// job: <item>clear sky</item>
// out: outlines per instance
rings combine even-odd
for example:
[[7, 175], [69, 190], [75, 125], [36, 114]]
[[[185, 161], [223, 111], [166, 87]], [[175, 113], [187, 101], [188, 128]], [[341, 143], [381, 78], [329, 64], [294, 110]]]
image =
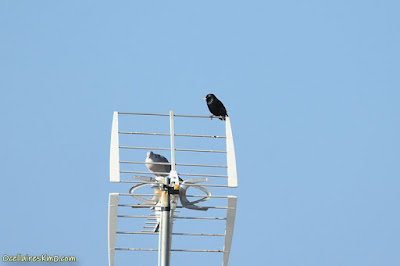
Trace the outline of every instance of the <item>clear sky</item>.
[[[284, 266], [400, 266], [400, 161], [400, 65], [399, 2], [387, 0], [373, 1], [223, 1], [103, 1], [1, 0], [0, 5], [0, 79], [2, 124], [0, 134], [3, 145], [0, 150], [2, 218], [0, 224], [0, 254], [56, 254], [77, 256], [77, 265], [107, 265], [107, 214], [108, 192], [126, 192], [126, 188], [109, 182], [109, 146], [113, 111], [168, 113], [172, 108], [176, 113], [209, 115], [203, 98], [208, 93], [214, 93], [224, 102], [232, 121], [240, 186], [231, 193], [238, 195], [238, 211], [230, 265], [261, 265]], [[136, 256], [134, 261], [125, 261], [122, 265], [148, 265], [145, 257]], [[187, 261], [180, 261], [174, 265], [190, 265]], [[24, 265], [0, 262], [5, 265]]]

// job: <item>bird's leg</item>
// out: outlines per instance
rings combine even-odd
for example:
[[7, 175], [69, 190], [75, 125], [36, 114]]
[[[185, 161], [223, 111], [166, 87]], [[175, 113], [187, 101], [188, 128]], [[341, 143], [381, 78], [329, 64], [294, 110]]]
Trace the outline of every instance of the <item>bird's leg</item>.
[[210, 116], [211, 120], [213, 119], [213, 115]]

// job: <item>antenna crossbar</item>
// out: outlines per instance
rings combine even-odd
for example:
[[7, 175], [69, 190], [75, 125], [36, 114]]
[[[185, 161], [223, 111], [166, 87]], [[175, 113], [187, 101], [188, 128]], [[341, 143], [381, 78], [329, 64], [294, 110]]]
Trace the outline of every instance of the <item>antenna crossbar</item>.
[[[185, 217], [175, 216], [172, 218], [177, 219], [196, 219], [213, 220], [226, 220], [226, 217]], [[123, 218], [137, 218], [154, 219], [157, 217], [153, 216], [137, 215], [119, 215], [116, 217]]]
[[[119, 183], [131, 183], [148, 184], [161, 184], [157, 182], [152, 182], [138, 181], [120, 180]], [[228, 188], [231, 187], [227, 185], [211, 184], [201, 184], [201, 186], [208, 187], [223, 187]], [[184, 185], [189, 186], [196, 186], [199, 184], [193, 184], [187, 183]]]
[[[118, 112], [118, 114], [127, 115], [135, 115], [152, 116], [170, 116], [170, 114], [166, 114], [150, 113], [141, 113], [123, 112]], [[219, 116], [213, 116], [215, 115], [210, 116], [192, 115], [181, 115], [175, 114], [172, 116], [177, 117], [195, 118], [209, 118], [207, 119], [214, 118], [219, 118]]]
[[[212, 167], [223, 168], [227, 168], [227, 165], [215, 165], [197, 164], [180, 163], [176, 163], [177, 166], [185, 166], [202, 167]], [[133, 164], [146, 164], [146, 162], [128, 161], [120, 161], [120, 163]], [[170, 165], [170, 163], [156, 162], [152, 162], [153, 165]]]
[[[210, 195], [206, 197], [210, 198], [227, 198], [230, 196], [216, 195]], [[157, 196], [157, 194], [146, 194], [142, 193], [144, 194], [135, 193], [134, 195], [139, 196]], [[204, 197], [204, 195], [184, 195], [187, 197]], [[132, 194], [126, 193], [119, 193], [120, 196], [132, 196]]]
[[[228, 178], [228, 176], [226, 175], [217, 175], [199, 174], [183, 173], [179, 173], [179, 175], [184, 176], [196, 176], [213, 177], [219, 177]], [[120, 173], [126, 173], [143, 174], [148, 174], [153, 175], [151, 174], [165, 175], [165, 172], [153, 172], [135, 171], [120, 171]]]
[[137, 149], [152, 150], [170, 150], [170, 148], [165, 148], [149, 147], [139, 147], [123, 146], [118, 147], [121, 149]]
[[[147, 204], [118, 204], [119, 207], [124, 207], [141, 208], [150, 208], [155, 206], [153, 205]], [[224, 206], [204, 206], [204, 208], [213, 209], [228, 209], [228, 207]], [[182, 206], [179, 205], [175, 207], [178, 208], [184, 208], [186, 207]]]
[[[170, 249], [170, 251], [190, 252], [224, 252], [221, 250], [209, 250], [191, 249]], [[136, 248], [115, 248], [115, 250], [135, 251], [159, 251], [159, 249], [154, 249]]]
[[[172, 134], [168, 133], [164, 133], [146, 132], [136, 132], [122, 131], [117, 132], [120, 134], [128, 134], [139, 135], [143, 135], [162, 136], [169, 136]], [[179, 137], [196, 137], [211, 138], [220, 139], [218, 138], [225, 139], [226, 137], [226, 136], [208, 135], [187, 134], [174, 134], [174, 136]]]
[[[225, 234], [217, 234], [199, 233], [172, 233], [172, 235], [190, 236], [225, 236]], [[160, 233], [151, 231], [152, 232], [115, 232], [118, 234], [152, 234], [157, 235]]]
[[218, 153], [227, 153], [226, 151], [216, 150], [210, 150], [194, 149], [185, 149], [177, 148], [176, 151], [180, 151], [195, 152], [203, 152]]
[[[179, 151], [196, 152], [203, 152], [220, 153], [227, 153], [226, 151], [216, 150], [212, 150], [194, 149], [184, 149], [176, 148], [175, 151]], [[144, 147], [126, 146], [121, 146], [118, 148], [123, 149], [137, 149], [154, 150], [171, 150], [170, 148], [166, 148], [148, 147]]]

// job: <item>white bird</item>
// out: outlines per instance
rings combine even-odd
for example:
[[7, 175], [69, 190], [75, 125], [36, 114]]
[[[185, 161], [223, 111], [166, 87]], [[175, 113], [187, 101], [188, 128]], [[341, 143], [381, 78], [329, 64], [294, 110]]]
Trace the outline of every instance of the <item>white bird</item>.
[[[167, 158], [162, 155], [151, 152], [153, 151], [148, 151], [150, 152], [147, 152], [147, 157], [145, 161], [145, 164], [149, 171], [154, 173], [155, 176], [157, 180], [162, 179], [169, 174], [171, 170], [171, 166]], [[164, 163], [162, 164], [154, 164], [156, 163]]]
[[[147, 157], [145, 161], [146, 166], [150, 172], [154, 173], [155, 176], [157, 181], [163, 181], [164, 177], [169, 175], [171, 170], [171, 165], [168, 160], [167, 158], [162, 155], [151, 152], [153, 151], [148, 151], [150, 152], [147, 152]], [[180, 182], [184, 181], [178, 176]], [[158, 163], [163, 163], [161, 164], [156, 164]]]

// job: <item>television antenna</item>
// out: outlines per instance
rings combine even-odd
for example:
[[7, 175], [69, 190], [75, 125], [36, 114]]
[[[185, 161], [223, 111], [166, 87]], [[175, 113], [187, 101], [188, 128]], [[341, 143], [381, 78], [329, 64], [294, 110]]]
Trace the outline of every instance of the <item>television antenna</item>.
[[[114, 266], [116, 251], [135, 251], [139, 252], [158, 251], [158, 266], [170, 266], [171, 252], [222, 253], [222, 265], [227, 266], [231, 249], [236, 212], [237, 196], [214, 195], [210, 190], [237, 188], [237, 177], [235, 153], [230, 118], [226, 116], [225, 125], [225, 135], [185, 134], [175, 132], [175, 118], [195, 119], [200, 118], [210, 118], [210, 116], [186, 115], [177, 115], [171, 110], [169, 114], [138, 113], [114, 112], [112, 126], [110, 153], [110, 182], [134, 185], [129, 189], [129, 193], [109, 193], [108, 239], [109, 259], [109, 266]], [[152, 165], [171, 165], [171, 170], [167, 175], [162, 173], [142, 171], [138, 171], [138, 166], [142, 167], [147, 163], [141, 160], [131, 161], [120, 160], [120, 155], [128, 151], [140, 151], [142, 155], [143, 151], [170, 151], [170, 163], [162, 162], [153, 162]], [[138, 131], [124, 131], [120, 130], [119, 118], [128, 116], [143, 117], [169, 117], [169, 133], [165, 133]], [[223, 237], [223, 248], [210, 249], [171, 248], [172, 236], [187, 236], [208, 238], [217, 237]], [[191, 232], [173, 232], [173, 225], [175, 220], [190, 221], [225, 221], [223, 231], [219, 233]], [[175, 138], [186, 137], [190, 139], [225, 140], [225, 149], [194, 149], [175, 147]], [[158, 248], [128, 247], [116, 246], [119, 235], [132, 235], [139, 236], [158, 235]], [[213, 154], [225, 155], [226, 159], [226, 165], [205, 164], [193, 163], [182, 163], [182, 160], [176, 161], [176, 152], [207, 154], [207, 159]], [[159, 136], [169, 136], [170, 148], [155, 146], [120, 146], [120, 140], [139, 143], [138, 136], [146, 136], [152, 139], [150, 143], [156, 143], [153, 138]], [[147, 220], [141, 231], [117, 231], [117, 224], [120, 224], [122, 219]], [[177, 168], [189, 167], [193, 169], [204, 168], [212, 169], [212, 171], [227, 170], [225, 175], [210, 173], [205, 174], [177, 172]], [[209, 215], [185, 215], [177, 214], [187, 210]], [[151, 215], [138, 215], [140, 210], [152, 211]], [[224, 200], [226, 204], [209, 204], [214, 200]], [[124, 180], [121, 176], [132, 175], [133, 180]], [[145, 188], [150, 189], [151, 193], [140, 193]], [[219, 180], [218, 182], [208, 183], [212, 180]], [[127, 165], [134, 168], [126, 170]], [[207, 245], [215, 241], [206, 241]], [[129, 211], [122, 212], [122, 207]], [[193, 194], [187, 190], [198, 192]], [[216, 123], [223, 123], [217, 119]], [[136, 204], [131, 204], [133, 199]], [[128, 223], [130, 228], [133, 223]], [[211, 118], [219, 118], [212, 115]], [[194, 177], [183, 180], [187, 177]], [[129, 160], [133, 157], [129, 155]]]

